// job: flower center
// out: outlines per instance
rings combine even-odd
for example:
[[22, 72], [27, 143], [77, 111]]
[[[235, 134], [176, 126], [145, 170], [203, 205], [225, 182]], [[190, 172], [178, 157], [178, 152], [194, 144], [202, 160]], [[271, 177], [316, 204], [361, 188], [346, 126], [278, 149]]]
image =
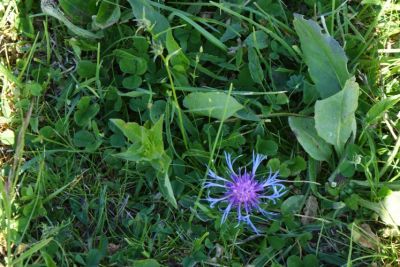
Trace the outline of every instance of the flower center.
[[256, 180], [251, 179], [249, 174], [245, 173], [243, 176], [237, 177], [236, 181], [231, 184], [228, 192], [232, 201], [236, 204], [254, 204], [257, 202], [258, 198], [258, 193], [257, 193], [260, 189], [260, 187]]

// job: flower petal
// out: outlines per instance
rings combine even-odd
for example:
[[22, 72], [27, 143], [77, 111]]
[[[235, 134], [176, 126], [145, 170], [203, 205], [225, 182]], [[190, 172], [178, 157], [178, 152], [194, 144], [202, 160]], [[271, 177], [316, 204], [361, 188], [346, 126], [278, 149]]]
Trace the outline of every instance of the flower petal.
[[259, 166], [263, 160], [267, 158], [265, 155], [257, 154], [254, 153], [254, 150], [253, 153], [253, 163], [252, 172], [252, 176], [255, 176], [255, 174]]
[[229, 204], [225, 210], [222, 217], [221, 222], [221, 224], [225, 223], [225, 222], [227, 218], [227, 216], [228, 216], [232, 206], [232, 203], [229, 203]]
[[232, 162], [231, 156], [232, 155], [226, 152], [224, 152], [225, 157], [228, 168], [230, 171], [232, 175], [233, 173], [236, 177], [237, 175], [233, 168], [233, 165], [237, 158], [235, 158]]
[[209, 168], [208, 168], [207, 172], [210, 177], [220, 181], [229, 182], [228, 180], [219, 176]]

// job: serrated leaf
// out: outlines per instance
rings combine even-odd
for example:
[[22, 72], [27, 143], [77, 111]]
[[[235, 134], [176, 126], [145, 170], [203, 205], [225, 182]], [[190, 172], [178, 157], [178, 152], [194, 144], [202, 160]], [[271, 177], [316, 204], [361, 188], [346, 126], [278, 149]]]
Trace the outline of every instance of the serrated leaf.
[[193, 92], [185, 97], [183, 103], [185, 107], [189, 109], [190, 112], [197, 114], [214, 118], [221, 120], [227, 119], [235, 114], [239, 110], [244, 107], [233, 97], [221, 92], [208, 92], [204, 93], [200, 92]]
[[145, 127], [141, 126], [136, 123], [126, 123], [119, 119], [112, 119], [111, 121], [129, 140], [132, 144], [126, 151], [116, 154], [115, 156], [126, 160], [138, 162], [148, 162], [157, 172], [157, 178], [159, 182], [159, 187], [161, 192], [168, 201], [177, 209], [177, 204], [173, 192], [172, 186], [169, 179], [168, 170], [171, 163], [171, 158], [166, 153], [164, 149], [163, 138], [163, 123], [164, 119], [162, 115], [159, 120], [149, 129]]
[[355, 114], [358, 104], [359, 85], [355, 82], [355, 78], [353, 77], [346, 82], [343, 90], [323, 100], [317, 101], [315, 105], [315, 125], [318, 135], [326, 141], [334, 146], [339, 155], [342, 153], [346, 142], [352, 133], [355, 135], [355, 124], [356, 126]]
[[331, 155], [332, 151], [331, 146], [324, 141], [321, 137], [319, 137], [317, 132], [315, 128], [315, 123], [313, 118], [289, 117], [289, 125], [291, 129], [294, 133], [298, 141], [305, 151], [313, 158], [317, 160], [324, 161], [328, 161]]
[[294, 25], [296, 31], [300, 39], [301, 47], [303, 54], [304, 60], [308, 67], [310, 75], [316, 86], [322, 98], [326, 98], [340, 91], [350, 77], [350, 75], [347, 69], [347, 62], [348, 60], [343, 49], [335, 39], [328, 34], [323, 34], [320, 26], [314, 20], [305, 20], [302, 15], [295, 14]]

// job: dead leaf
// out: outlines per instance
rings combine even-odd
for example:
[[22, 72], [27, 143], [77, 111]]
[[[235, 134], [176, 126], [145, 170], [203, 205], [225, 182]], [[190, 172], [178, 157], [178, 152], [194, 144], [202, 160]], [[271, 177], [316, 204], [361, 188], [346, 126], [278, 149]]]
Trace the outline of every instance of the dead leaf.
[[369, 225], [364, 223], [359, 227], [354, 227], [353, 237], [354, 241], [358, 243], [362, 247], [376, 250], [378, 249], [378, 245], [380, 241], [379, 237], [374, 233]]
[[317, 214], [318, 210], [318, 202], [317, 200], [313, 195], [309, 196], [305, 204], [305, 206], [303, 210], [303, 215], [301, 218], [301, 222], [304, 226], [305, 225], [312, 223], [315, 219], [314, 219]]

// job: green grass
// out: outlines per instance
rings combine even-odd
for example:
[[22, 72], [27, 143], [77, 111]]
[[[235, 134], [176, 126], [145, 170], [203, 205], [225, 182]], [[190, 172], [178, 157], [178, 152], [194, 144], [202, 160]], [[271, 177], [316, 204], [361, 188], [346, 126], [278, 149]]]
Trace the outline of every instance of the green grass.
[[[0, 5], [0, 178], [0, 266], [332, 266], [394, 266], [399, 264], [400, 242], [398, 228], [378, 215], [385, 211], [384, 200], [392, 191], [400, 191], [399, 56], [400, 4], [393, 1], [305, 1], [156, 2], [132, 0], [87, 1], [59, 0], [59, 10], [48, 1], [43, 11], [38, 1], [4, 0]], [[279, 172], [289, 192], [275, 204], [268, 203], [267, 209], [281, 214], [276, 220], [269, 220], [257, 213], [252, 218], [263, 234], [256, 235], [243, 223], [238, 225], [234, 212], [221, 224], [223, 206], [211, 208], [205, 199], [210, 191], [204, 188], [208, 167], [224, 177], [226, 171], [224, 151], [240, 156], [236, 166], [248, 166], [253, 151], [267, 155], [268, 159], [260, 168], [258, 176], [268, 176], [270, 170]], [[321, 120], [326, 114], [314, 108], [321, 102], [327, 110], [331, 102], [322, 102], [319, 86], [323, 84], [339, 93], [349, 89], [341, 83], [353, 75], [359, 86], [356, 112], [349, 112], [351, 104], [345, 101], [337, 108], [347, 110], [343, 116], [356, 116], [357, 134], [337, 138], [342, 144], [330, 144], [327, 130], [338, 113], [327, 114], [332, 120]], [[314, 21], [339, 43], [326, 43], [301, 34], [311, 24], [298, 18], [294, 26], [294, 12]], [[314, 47], [313, 59], [322, 62], [316, 75], [309, 71], [313, 66], [307, 58], [307, 47]], [[318, 131], [295, 129], [288, 119], [303, 123], [312, 120]], [[314, 136], [319, 143], [304, 147], [304, 133]], [[332, 84], [315, 78], [333, 72]], [[341, 65], [340, 52], [342, 47], [349, 61]]]

